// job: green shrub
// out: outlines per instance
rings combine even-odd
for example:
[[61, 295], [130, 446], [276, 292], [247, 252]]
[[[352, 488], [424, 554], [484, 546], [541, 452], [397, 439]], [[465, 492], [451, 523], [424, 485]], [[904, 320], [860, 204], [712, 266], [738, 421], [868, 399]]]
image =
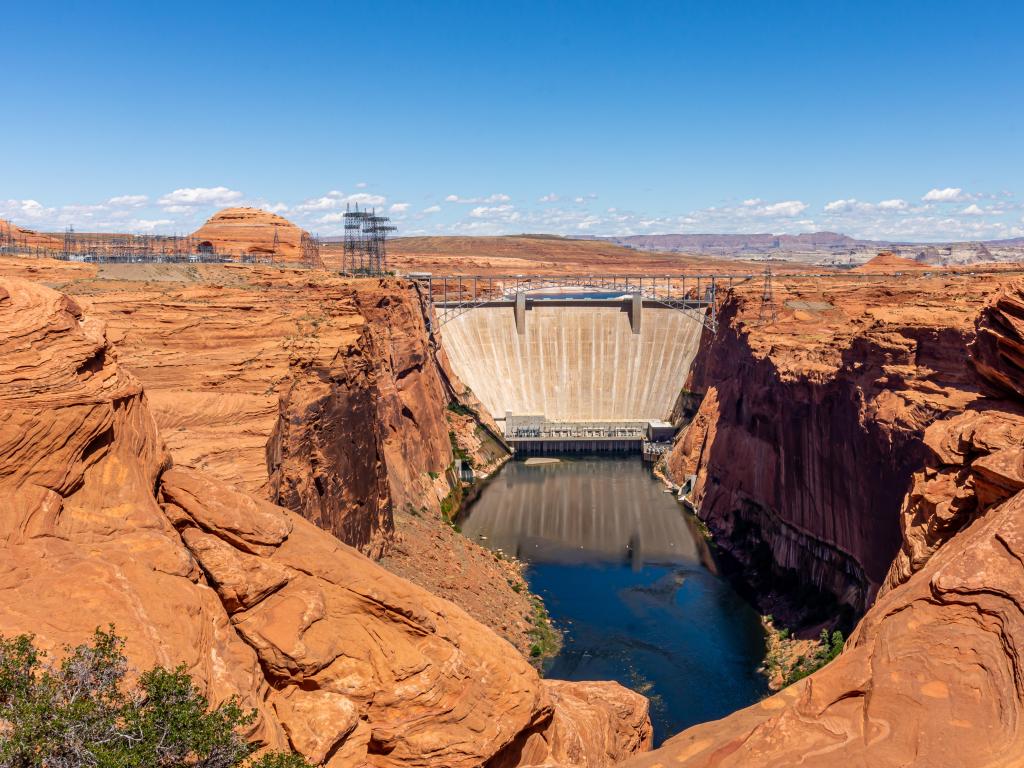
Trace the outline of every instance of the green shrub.
[[786, 679], [786, 685], [791, 684], [808, 676], [824, 666], [834, 659], [842, 652], [845, 640], [842, 632], [836, 630], [829, 636], [827, 629], [822, 629], [819, 639], [819, 644], [812, 655], [802, 658], [792, 669]]
[[561, 647], [561, 636], [553, 627], [543, 602], [539, 596], [530, 595], [532, 614], [526, 617], [531, 625], [527, 632], [528, 636], [533, 643], [531, 647], [531, 656], [535, 658], [547, 658], [555, 655]]
[[182, 666], [170, 671], [160, 666], [143, 673], [134, 688], [124, 684], [128, 668], [123, 641], [111, 627], [109, 631], [96, 630], [90, 643], [66, 649], [66, 656], [60, 664], [51, 663], [35, 646], [32, 637], [26, 634], [10, 639], [0, 636], [0, 766], [15, 768], [60, 768], [83, 765], [107, 768], [304, 768], [308, 764], [296, 754], [269, 753], [256, 760], [251, 757], [261, 745], [247, 742], [240, 732], [253, 723], [257, 713], [243, 710], [234, 698], [212, 709]]

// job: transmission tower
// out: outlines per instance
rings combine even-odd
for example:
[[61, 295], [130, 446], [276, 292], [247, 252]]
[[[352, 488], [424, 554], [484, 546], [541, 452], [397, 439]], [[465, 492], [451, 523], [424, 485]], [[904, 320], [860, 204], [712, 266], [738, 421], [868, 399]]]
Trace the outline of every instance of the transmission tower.
[[386, 239], [389, 233], [396, 230], [387, 216], [377, 216], [375, 210], [360, 210], [357, 203], [353, 208], [346, 207], [344, 218], [344, 241], [342, 271], [351, 274], [361, 274], [378, 275], [386, 272]]
[[771, 324], [777, 322], [777, 309], [774, 298], [772, 279], [772, 273], [770, 267], [766, 267], [764, 274], [764, 279], [763, 290], [759, 315], [759, 320]]
[[350, 274], [365, 272], [366, 268], [366, 256], [363, 232], [365, 219], [369, 216], [368, 212], [359, 210], [358, 203], [352, 210], [347, 204], [344, 218], [343, 271]]
[[386, 250], [385, 243], [388, 233], [398, 229], [390, 223], [390, 218], [376, 215], [375, 210], [366, 218], [364, 230], [366, 237], [368, 261], [368, 267], [371, 274], [383, 274], [386, 270]]

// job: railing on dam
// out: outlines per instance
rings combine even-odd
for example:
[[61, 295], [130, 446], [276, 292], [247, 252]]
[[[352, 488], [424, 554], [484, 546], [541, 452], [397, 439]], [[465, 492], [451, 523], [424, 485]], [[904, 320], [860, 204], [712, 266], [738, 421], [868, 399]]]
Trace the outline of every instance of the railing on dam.
[[505, 436], [507, 440], [513, 443], [519, 440], [622, 440], [641, 441], [645, 438], [647, 427], [646, 423], [605, 425], [582, 423], [546, 423], [540, 426], [506, 426]]
[[636, 298], [678, 310], [697, 310], [708, 330], [715, 331], [719, 293], [752, 279], [754, 275], [565, 275], [543, 276], [512, 275], [496, 276], [470, 275], [434, 275], [430, 273], [410, 273], [408, 277], [421, 283], [435, 308], [440, 326], [475, 308], [495, 304], [524, 305], [528, 296], [530, 301], [588, 301]]
[[675, 433], [674, 425], [661, 421], [550, 421], [539, 415], [505, 413], [504, 430], [506, 439], [517, 452], [555, 451], [562, 452], [641, 452], [646, 460], [655, 460], [667, 450]]

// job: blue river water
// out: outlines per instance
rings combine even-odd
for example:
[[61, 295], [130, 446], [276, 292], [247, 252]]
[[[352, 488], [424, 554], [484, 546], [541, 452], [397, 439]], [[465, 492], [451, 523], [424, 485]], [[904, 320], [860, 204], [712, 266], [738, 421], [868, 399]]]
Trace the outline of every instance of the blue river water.
[[564, 633], [564, 647], [545, 667], [546, 677], [573, 680], [615, 680], [650, 697], [656, 744], [690, 725], [722, 717], [759, 699], [767, 692], [764, 678], [756, 671], [764, 655], [764, 637], [757, 614], [714, 569], [714, 562], [692, 518], [637, 457], [593, 458], [560, 457], [558, 463], [509, 462], [459, 519], [464, 534], [485, 545], [518, 556], [528, 564], [526, 574], [531, 590], [543, 597], [553, 621]]

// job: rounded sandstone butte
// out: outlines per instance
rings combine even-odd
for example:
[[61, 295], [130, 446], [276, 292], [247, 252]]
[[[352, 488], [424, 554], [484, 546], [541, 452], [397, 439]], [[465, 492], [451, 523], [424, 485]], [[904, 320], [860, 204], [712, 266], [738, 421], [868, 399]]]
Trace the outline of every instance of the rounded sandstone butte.
[[259, 208], [245, 207], [226, 208], [216, 213], [192, 235], [198, 248], [236, 255], [247, 255], [263, 257], [273, 257], [275, 261], [290, 262], [303, 262], [302, 239], [309, 234], [284, 217]]

